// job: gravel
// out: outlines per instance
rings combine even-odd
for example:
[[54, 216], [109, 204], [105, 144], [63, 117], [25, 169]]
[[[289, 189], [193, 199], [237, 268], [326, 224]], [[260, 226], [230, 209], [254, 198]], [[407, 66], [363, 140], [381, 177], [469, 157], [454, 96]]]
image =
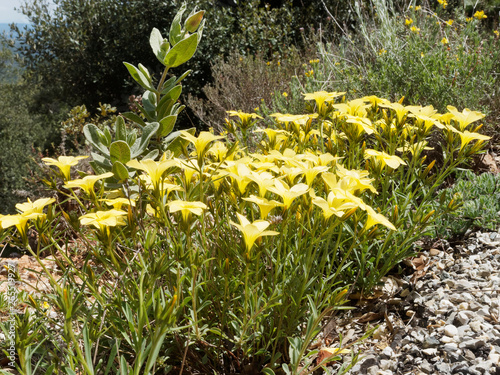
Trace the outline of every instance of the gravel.
[[[407, 374], [442, 374], [475, 375], [500, 374], [500, 232], [487, 233], [477, 232], [460, 244], [451, 246], [445, 241], [440, 241], [427, 251], [420, 253], [416, 262], [407, 262], [411, 265], [418, 264], [413, 273], [404, 277], [391, 276], [383, 280], [392, 286], [397, 285], [396, 291], [379, 297], [376, 301], [359, 301], [358, 308], [345, 316], [337, 317], [336, 329], [323, 335], [332, 338], [332, 346], [339, 345], [334, 338], [350, 330], [349, 341], [343, 341], [343, 347], [353, 344], [354, 350], [360, 352], [361, 359], [346, 373], [351, 375], [366, 374], [386, 375]], [[378, 326], [373, 336], [360, 343], [355, 342], [368, 328]], [[337, 372], [342, 363], [332, 363], [328, 368], [331, 374]], [[347, 355], [343, 359], [344, 365], [350, 363], [351, 357]], [[367, 322], [368, 311], [376, 318]], [[400, 303], [393, 304], [388, 302], [399, 299]]]

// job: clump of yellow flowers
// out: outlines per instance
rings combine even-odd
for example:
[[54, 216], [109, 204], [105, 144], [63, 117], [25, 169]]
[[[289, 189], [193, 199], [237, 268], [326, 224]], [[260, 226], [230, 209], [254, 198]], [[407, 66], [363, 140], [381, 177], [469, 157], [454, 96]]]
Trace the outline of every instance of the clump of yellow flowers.
[[[449, 143], [444, 149], [467, 157], [477, 152], [488, 138], [470, 127], [485, 115], [464, 108], [463, 112], [449, 105], [447, 114], [439, 114], [431, 107], [406, 106], [373, 96], [346, 101], [343, 93], [322, 91], [304, 94], [305, 99], [314, 103], [315, 113], [299, 115], [274, 114], [275, 128], [260, 128], [257, 123], [261, 116], [232, 111], [230, 115], [239, 117], [240, 122], [234, 124], [232, 132], [242, 126], [246, 132], [252, 127], [264, 134], [261, 138], [260, 151], [253, 153], [228, 143], [226, 138], [206, 131], [194, 136], [186, 132], [181, 133], [194, 151], [183, 158], [176, 158], [165, 153], [159, 162], [151, 159], [132, 160], [126, 164], [135, 171], [135, 178], [128, 183], [142, 187], [142, 193], [131, 194], [124, 189], [108, 189], [103, 181], [113, 176], [110, 172], [99, 175], [92, 175], [69, 181], [70, 167], [86, 156], [43, 160], [48, 165], [55, 165], [60, 169], [66, 191], [88, 212], [80, 217], [81, 224], [102, 231], [111, 227], [135, 226], [134, 216], [129, 213], [140, 199], [147, 199], [150, 213], [161, 222], [175, 221], [185, 223], [203, 216], [208, 207], [208, 199], [215, 201], [228, 199], [233, 202], [234, 213], [227, 213], [232, 217], [237, 214], [241, 225], [233, 224], [242, 232], [248, 253], [261, 233], [255, 229], [271, 225], [266, 220], [272, 211], [275, 215], [283, 215], [299, 206], [306, 210], [320, 210], [325, 220], [343, 220], [357, 211], [363, 212], [369, 227], [378, 224], [396, 231], [394, 224], [367, 203], [378, 194], [377, 188], [382, 174], [394, 174], [397, 169], [415, 167], [421, 162], [427, 139], [434, 130], [442, 131]], [[55, 202], [52, 198], [18, 205], [19, 215], [0, 216], [0, 226], [4, 229], [16, 226], [20, 235], [25, 236], [29, 221], [38, 220], [44, 216], [42, 208]], [[125, 211], [100, 204], [111, 197], [129, 202]], [[193, 187], [197, 184], [212, 186], [194, 200]], [[261, 224], [249, 225], [244, 212], [259, 219]], [[254, 214], [251, 202], [260, 208]], [[251, 235], [245, 232], [246, 228], [253, 230]], [[96, 182], [101, 183], [96, 190]], [[366, 169], [362, 168], [364, 160]]]

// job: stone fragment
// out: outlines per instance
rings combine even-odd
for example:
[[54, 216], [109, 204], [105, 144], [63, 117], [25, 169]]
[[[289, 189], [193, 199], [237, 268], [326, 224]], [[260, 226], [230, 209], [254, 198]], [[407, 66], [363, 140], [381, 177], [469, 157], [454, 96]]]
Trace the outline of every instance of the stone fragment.
[[451, 325], [446, 325], [443, 330], [443, 332], [446, 336], [451, 337], [457, 336], [458, 334], [458, 330], [456, 326], [449, 324]]
[[422, 352], [427, 355], [429, 356], [433, 356], [437, 354], [438, 350], [437, 348], [426, 348], [428, 349], [423, 349]]
[[431, 374], [434, 373], [434, 369], [432, 365], [426, 360], [424, 360], [419, 366], [420, 370], [427, 374]]
[[390, 359], [391, 358], [395, 356], [395, 354], [393, 350], [390, 346], [386, 346], [388, 347], [384, 348], [381, 354], [382, 357]]
[[434, 336], [426, 336], [424, 340], [422, 345], [424, 349], [430, 348], [434, 348], [438, 347], [441, 343], [439, 339], [438, 339]]

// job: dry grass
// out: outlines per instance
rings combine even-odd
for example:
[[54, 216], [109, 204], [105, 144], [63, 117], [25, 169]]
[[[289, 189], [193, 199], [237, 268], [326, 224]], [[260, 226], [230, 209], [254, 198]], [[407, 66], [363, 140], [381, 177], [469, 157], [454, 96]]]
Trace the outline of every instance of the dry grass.
[[225, 61], [221, 59], [213, 64], [212, 68], [213, 84], [208, 85], [202, 89], [207, 99], [202, 99], [189, 96], [187, 104], [206, 127], [211, 127], [220, 132], [227, 110], [240, 110], [246, 112], [252, 112], [263, 103], [267, 106], [271, 106], [272, 95], [277, 92], [289, 91], [292, 79], [302, 68], [302, 64], [315, 56], [308, 56], [293, 50], [284, 61], [266, 61], [260, 56], [243, 56], [237, 53], [231, 54]]

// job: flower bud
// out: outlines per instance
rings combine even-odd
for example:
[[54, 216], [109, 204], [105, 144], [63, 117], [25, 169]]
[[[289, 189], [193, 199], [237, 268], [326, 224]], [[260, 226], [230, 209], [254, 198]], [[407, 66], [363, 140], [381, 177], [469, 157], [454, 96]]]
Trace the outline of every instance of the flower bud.
[[200, 11], [190, 16], [185, 22], [185, 28], [188, 32], [193, 33], [194, 33], [199, 26], [203, 18], [205, 11]]

